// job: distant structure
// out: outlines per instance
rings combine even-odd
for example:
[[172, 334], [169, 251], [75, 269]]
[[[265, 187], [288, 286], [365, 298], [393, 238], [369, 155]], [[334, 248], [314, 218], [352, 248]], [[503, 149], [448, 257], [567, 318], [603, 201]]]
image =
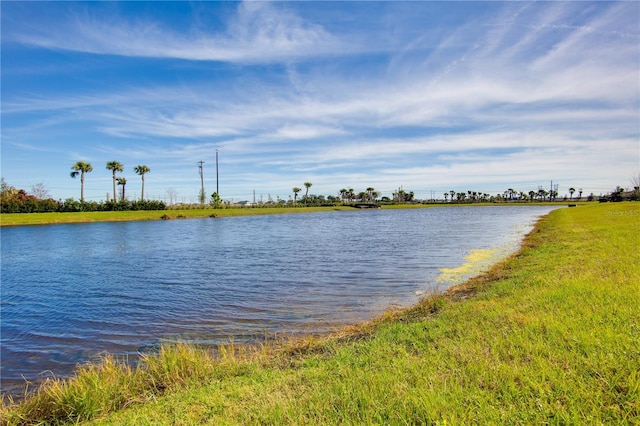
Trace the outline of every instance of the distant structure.
[[203, 162], [202, 160], [198, 162], [199, 168], [199, 172], [201, 180], [201, 184], [200, 201], [201, 204], [204, 204], [205, 200], [205, 192], [204, 185], [203, 172], [203, 168], [204, 160]]
[[219, 187], [219, 183], [218, 164], [218, 157], [219, 149], [214, 150], [216, 151], [216, 192], [220, 197]]

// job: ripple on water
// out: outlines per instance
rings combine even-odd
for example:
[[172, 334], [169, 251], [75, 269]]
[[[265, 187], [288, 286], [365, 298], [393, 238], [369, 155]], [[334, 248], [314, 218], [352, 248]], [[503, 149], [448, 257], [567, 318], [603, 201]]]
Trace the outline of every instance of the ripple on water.
[[155, 347], [162, 342], [180, 340], [219, 344], [230, 340], [250, 340], [266, 333], [293, 333], [330, 330], [332, 326], [369, 319], [392, 305], [406, 306], [416, 302], [422, 294], [459, 282], [495, 261], [510, 243], [513, 250], [537, 217], [550, 211], [549, 207], [479, 207], [396, 210], [379, 210], [193, 220], [110, 223], [1, 228], [1, 355], [0, 374], [3, 392], [15, 384], [41, 377], [42, 372], [50, 371], [59, 377], [70, 373], [77, 363], [87, 362], [105, 351], [133, 356], [139, 351]]

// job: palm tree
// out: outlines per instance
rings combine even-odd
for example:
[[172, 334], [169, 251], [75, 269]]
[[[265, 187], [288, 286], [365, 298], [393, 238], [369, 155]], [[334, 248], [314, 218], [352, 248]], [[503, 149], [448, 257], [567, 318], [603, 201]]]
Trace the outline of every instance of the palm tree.
[[453, 190], [451, 190], [449, 191], [451, 198], [451, 202], [453, 202], [454, 198], [454, 197], [456, 194], [457, 193]]
[[148, 166], [144, 165], [139, 165], [135, 167], [134, 168], [134, 172], [139, 175], [141, 176], [142, 181], [142, 185], [141, 200], [144, 201], [144, 187], [145, 179], [144, 175], [150, 172], [150, 168]]
[[393, 193], [394, 199], [394, 201], [403, 203], [404, 202], [409, 202], [412, 200], [413, 196], [413, 192], [411, 192], [407, 193], [401, 186], [397, 191]]
[[371, 202], [374, 200], [373, 193], [377, 190], [371, 186], [366, 189], [367, 193], [366, 198], [367, 202]]
[[344, 202], [347, 197], [348, 191], [346, 188], [342, 188], [339, 192], [340, 192], [340, 197], [343, 202]]
[[126, 182], [127, 184], [126, 178], [122, 177], [118, 178], [117, 179], [117, 184], [122, 186], [121, 202], [125, 200], [125, 188]]
[[312, 183], [310, 182], [305, 182], [304, 185], [306, 187], [305, 200], [305, 205], [307, 202], [308, 192], [310, 187], [312, 186]]
[[294, 206], [296, 203], [298, 191], [299, 192], [301, 191], [301, 188], [298, 187], [294, 187], [292, 190], [294, 194]]
[[74, 178], [80, 174], [81, 178], [81, 202], [84, 203], [84, 191], [85, 173], [91, 172], [93, 169], [92, 164], [79, 161], [71, 167], [74, 171], [71, 172], [71, 177]]
[[122, 164], [116, 161], [112, 161], [107, 163], [106, 168], [108, 170], [112, 170], [113, 174], [113, 201], [117, 203], [116, 188], [116, 172], [123, 172], [124, 168]]
[[544, 201], [549, 193], [545, 190], [543, 189], [539, 189], [537, 193], [538, 198], [540, 198], [540, 201]]
[[569, 187], [570, 196], [570, 200], [572, 200], [573, 195], [575, 191], [575, 188], [571, 187], [570, 189]]

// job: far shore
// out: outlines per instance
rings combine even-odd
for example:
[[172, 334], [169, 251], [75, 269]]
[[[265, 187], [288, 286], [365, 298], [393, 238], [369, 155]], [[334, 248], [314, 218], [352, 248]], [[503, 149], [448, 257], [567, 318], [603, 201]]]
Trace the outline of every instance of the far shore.
[[[0, 227], [34, 225], [69, 224], [104, 222], [163, 220], [174, 220], [200, 218], [216, 218], [242, 216], [306, 213], [337, 211], [359, 211], [368, 209], [361, 209], [348, 205], [322, 206], [308, 206], [301, 205], [294, 207], [241, 207], [219, 208], [208, 207], [191, 209], [171, 208], [164, 210], [115, 211], [87, 212], [16, 213], [0, 213]], [[464, 203], [396, 204], [380, 205], [381, 209], [397, 209], [420, 208], [449, 207], [493, 206], [535, 206], [546, 205], [562, 207], [570, 204], [574, 205], [589, 204], [586, 202], [559, 202], [511, 203]]]

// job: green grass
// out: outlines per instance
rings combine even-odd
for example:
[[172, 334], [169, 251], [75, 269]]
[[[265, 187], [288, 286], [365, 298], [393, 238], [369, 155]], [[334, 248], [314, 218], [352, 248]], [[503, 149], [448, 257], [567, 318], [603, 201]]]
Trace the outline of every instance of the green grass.
[[[268, 207], [215, 209], [211, 208], [195, 209], [170, 209], [158, 211], [118, 211], [94, 212], [34, 213], [0, 213], [0, 226], [40, 225], [121, 221], [131, 221], [220, 217], [301, 213], [336, 211], [357, 211], [353, 207], [342, 205], [326, 207], [305, 207], [301, 204], [295, 207]], [[525, 206], [533, 204], [521, 203], [510, 203], [504, 204], [487, 203], [483, 204], [403, 204], [383, 205], [382, 209], [408, 209], [438, 207], [452, 207], [509, 205], [510, 206]], [[564, 205], [566, 203], [544, 203], [544, 205]], [[539, 202], [532, 205], [543, 205]]]
[[166, 347], [161, 354], [149, 356], [140, 369], [128, 368], [108, 357], [102, 365], [80, 370], [70, 382], [52, 382], [19, 406], [4, 407], [0, 413], [7, 424], [72, 422], [89, 419], [92, 424], [543, 424], [640, 424], [640, 273], [639, 236], [640, 226], [640, 203], [619, 203], [591, 205], [557, 210], [544, 218], [527, 238], [521, 251], [485, 274], [451, 290], [445, 295], [430, 297], [408, 310], [389, 312], [370, 323], [355, 326], [332, 335], [288, 342], [269, 342], [258, 348], [227, 346], [216, 356], [196, 347], [181, 345]]
[[172, 209], [157, 211], [124, 211], [102, 212], [78, 212], [56, 213], [5, 213], [0, 215], [0, 226], [35, 225], [70, 223], [83, 223], [117, 221], [159, 220], [164, 217], [170, 219], [205, 218], [213, 216], [220, 217], [258, 215], [316, 212], [336, 210], [355, 210], [351, 207], [337, 206], [335, 207], [302, 207], [270, 208], [239, 208], [217, 209], [210, 208], [200, 209]]

